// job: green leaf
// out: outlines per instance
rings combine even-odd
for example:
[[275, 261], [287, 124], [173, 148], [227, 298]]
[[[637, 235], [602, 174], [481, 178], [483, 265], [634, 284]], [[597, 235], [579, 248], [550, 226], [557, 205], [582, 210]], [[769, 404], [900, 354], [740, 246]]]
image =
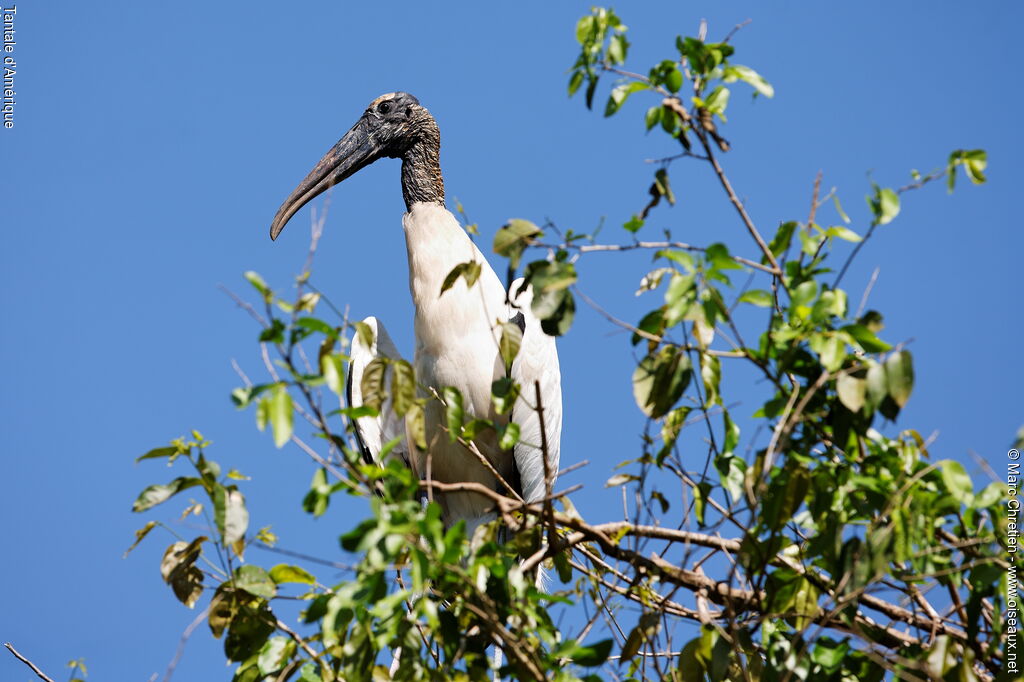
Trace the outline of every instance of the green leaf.
[[724, 113], [727, 107], [730, 94], [730, 90], [722, 86], [717, 86], [704, 101], [704, 107], [713, 114], [717, 114], [724, 119]]
[[844, 406], [852, 412], [858, 412], [864, 404], [866, 398], [867, 384], [865, 379], [856, 377], [849, 373], [841, 373], [836, 380], [836, 389], [838, 397]]
[[462, 425], [464, 418], [463, 398], [460, 391], [456, 388], [448, 386], [443, 389], [442, 394], [446, 407], [446, 422], [449, 433], [449, 439], [452, 443], [456, 442], [462, 430]]
[[535, 261], [528, 265], [525, 272], [525, 279], [533, 288], [532, 312], [541, 322], [542, 331], [551, 336], [560, 336], [567, 332], [571, 325], [575, 311], [575, 304], [572, 296], [566, 289], [576, 282], [577, 277], [574, 266], [570, 263], [561, 262]]
[[807, 628], [819, 611], [818, 607], [819, 591], [805, 576], [798, 579], [798, 586], [794, 593], [793, 606], [793, 610], [799, 617], [795, 619], [795, 627], [801, 631]]
[[956, 167], [961, 164], [969, 180], [975, 184], [983, 184], [986, 180], [984, 172], [987, 166], [987, 153], [981, 149], [973, 150], [957, 150], [950, 154], [947, 170], [948, 191], [952, 192], [955, 186], [956, 172]]
[[585, 44], [591, 41], [595, 38], [596, 26], [596, 17], [592, 15], [588, 15], [581, 18], [577, 23], [575, 36], [577, 40], [580, 44]]
[[259, 341], [273, 343], [283, 343], [285, 327], [284, 323], [277, 319], [273, 319], [269, 327], [264, 328], [259, 335]]
[[179, 448], [175, 446], [166, 446], [168, 447], [155, 448], [140, 456], [135, 461], [137, 462], [148, 459], [168, 457], [176, 455], [180, 452]]
[[835, 225], [828, 228], [827, 227], [826, 234], [831, 237], [835, 237], [847, 241], [856, 243], [862, 241], [862, 237], [852, 230], [844, 226]]
[[362, 346], [367, 349], [373, 348], [375, 338], [374, 335], [374, 331], [367, 322], [359, 321], [351, 323], [355, 330], [357, 338]]
[[126, 557], [149, 533], [157, 525], [157, 521], [149, 521], [140, 529], [135, 532], [135, 540], [129, 548], [124, 552], [123, 557]]
[[651, 189], [656, 191], [659, 196], [664, 196], [670, 205], [674, 205], [676, 200], [675, 196], [671, 188], [667, 171], [664, 167], [656, 171], [654, 184]]
[[306, 312], [313, 313], [316, 306], [320, 299], [321, 295], [315, 292], [308, 292], [303, 294], [302, 294], [296, 303], [295, 309], [300, 312]]
[[263, 676], [269, 676], [284, 667], [295, 651], [296, 645], [292, 639], [282, 636], [276, 636], [268, 639], [259, 652], [257, 662], [259, 674]]
[[172, 544], [165, 552], [160, 565], [161, 574], [165, 582], [170, 585], [176, 597], [189, 608], [193, 608], [202, 593], [203, 573], [194, 565], [202, 551], [202, 543], [209, 539], [204, 536], [200, 536], [188, 543], [181, 541]]
[[900, 213], [900, 201], [898, 195], [892, 190], [888, 188], [881, 188], [874, 186], [874, 195], [868, 198], [868, 203], [874, 215], [875, 224], [884, 225], [889, 223]]
[[626, 484], [630, 482], [640, 480], [639, 477], [633, 474], [620, 473], [612, 476], [606, 481], [604, 487], [608, 488], [613, 487], [618, 487]]
[[498, 230], [494, 237], [493, 249], [496, 254], [509, 258], [512, 269], [518, 268], [522, 253], [526, 246], [535, 243], [543, 236], [543, 232], [533, 223], [527, 220], [519, 219], [511, 219], [508, 223]]
[[284, 385], [279, 384], [274, 390], [270, 397], [269, 406], [269, 419], [273, 432], [275, 445], [279, 448], [283, 447], [292, 437], [294, 419], [292, 398]]
[[[781, 223], [769, 246], [770, 250], [775, 257], [781, 257], [789, 248], [798, 223], [794, 221]], [[762, 257], [762, 264], [767, 263], [767, 257]]]
[[660, 104], [656, 106], [653, 106], [648, 109], [645, 115], [645, 125], [647, 130], [650, 130], [661, 121], [664, 109]]
[[595, 667], [604, 663], [607, 659], [610, 653], [613, 643], [613, 639], [605, 639], [588, 646], [575, 645], [569, 658], [576, 664], [586, 667]]
[[903, 350], [893, 354], [888, 357], [885, 364], [888, 392], [897, 405], [901, 408], [908, 402], [913, 386], [914, 376], [910, 351]]
[[648, 89], [650, 87], [645, 83], [637, 81], [630, 83], [617, 86], [611, 91], [604, 114], [607, 117], [614, 115], [625, 102], [631, 94], [639, 91]]
[[715, 243], [708, 246], [705, 251], [705, 258], [710, 265], [715, 269], [720, 270], [735, 270], [744, 268], [731, 255], [727, 247], [721, 243]]
[[379, 412], [386, 397], [385, 381], [387, 364], [386, 360], [380, 357], [375, 357], [365, 366], [360, 383], [360, 387], [364, 406], [370, 407]]
[[265, 302], [270, 302], [273, 296], [273, 294], [269, 287], [259, 274], [254, 271], [248, 271], [243, 274], [245, 278], [263, 296]]
[[614, 64], [621, 64], [625, 61], [629, 45], [625, 36], [621, 34], [617, 34], [610, 37], [607, 53], [609, 60]]
[[815, 641], [815, 645], [811, 655], [811, 660], [816, 664], [821, 666], [827, 673], [831, 674], [838, 671], [850, 650], [850, 646], [845, 640], [840, 642], [827, 637], [820, 637]]
[[218, 526], [223, 528], [223, 544], [230, 546], [239, 541], [243, 540], [248, 527], [249, 519], [249, 514], [245, 504], [244, 496], [238, 490], [226, 489], [225, 503], [222, 524], [218, 519]]
[[290, 583], [298, 583], [314, 585], [316, 581], [315, 577], [299, 566], [284, 564], [277, 564], [270, 570], [269, 575], [275, 584]]
[[328, 353], [324, 355], [320, 358], [321, 366], [321, 372], [328, 387], [332, 392], [339, 396], [343, 395], [345, 388], [344, 361], [340, 355]]
[[270, 399], [266, 397], [261, 399], [257, 405], [256, 414], [256, 421], [257, 427], [262, 433], [270, 419]]
[[877, 409], [888, 395], [888, 386], [885, 368], [883, 365], [870, 360], [866, 377], [866, 392], [867, 402], [872, 409]]
[[796, 308], [806, 306], [816, 297], [817, 291], [817, 282], [814, 280], [806, 280], [799, 285], [790, 293], [791, 307]]
[[634, 397], [641, 410], [651, 418], [659, 418], [665, 415], [681, 397], [692, 376], [692, 366], [688, 356], [674, 346], [665, 346], [656, 354], [649, 354], [640, 363], [633, 375], [633, 385]]
[[842, 365], [846, 355], [845, 350], [845, 341], [840, 335], [834, 333], [830, 334], [815, 334], [812, 336], [810, 346], [819, 355], [821, 363], [828, 371], [833, 372], [837, 371]]
[[492, 383], [492, 401], [498, 414], [504, 414], [510, 411], [513, 407], [520, 393], [520, 386], [510, 378], [505, 377], [497, 380]]
[[503, 450], [510, 450], [519, 442], [520, 434], [520, 426], [514, 422], [510, 422], [500, 429], [498, 445]]
[[533, 289], [535, 300], [538, 295], [568, 288], [577, 281], [577, 275], [573, 264], [564, 262], [536, 261], [528, 265], [525, 272], [525, 277]]
[[520, 349], [523, 337], [523, 332], [515, 322], [509, 321], [501, 323], [501, 334], [499, 342], [499, 352], [503, 360], [506, 374], [510, 373], [514, 361]]
[[717, 404], [721, 404], [721, 397], [719, 391], [721, 372], [721, 363], [719, 358], [706, 353], [701, 353], [701, 374], [705, 389], [705, 403], [709, 406]]
[[202, 484], [201, 479], [192, 477], [179, 477], [165, 485], [151, 485], [144, 489], [133, 504], [133, 512], [142, 512], [162, 503], [174, 495], [184, 490]]
[[318, 468], [314, 472], [310, 487], [310, 489], [305, 496], [302, 503], [304, 511], [318, 517], [322, 515], [328, 507], [329, 503], [331, 488], [327, 481], [326, 470], [322, 468]]
[[255, 565], [247, 564], [236, 569], [234, 573], [234, 581], [236, 589], [241, 589], [255, 596], [271, 599], [276, 595], [276, 585], [264, 568]]
[[701, 526], [705, 526], [705, 514], [706, 504], [712, 489], [711, 484], [705, 482], [692, 485], [691, 488], [693, 495], [695, 516], [698, 522]]
[[235, 614], [231, 619], [224, 645], [224, 651], [227, 658], [232, 661], [241, 662], [258, 655], [267, 639], [275, 630], [275, 618], [265, 601], [239, 600]]
[[680, 89], [683, 83], [683, 74], [678, 68], [674, 67], [665, 75], [663, 83], [670, 92], [677, 93]]
[[623, 228], [632, 233], [636, 233], [644, 224], [644, 220], [640, 219], [638, 215], [634, 214], [630, 219], [630, 220], [623, 224]]
[[760, 94], [771, 99], [774, 95], [774, 89], [762, 76], [752, 69], [748, 67], [740, 65], [731, 64], [723, 69], [723, 80], [726, 82], [733, 82], [740, 80], [750, 85]]
[[406, 432], [412, 439], [416, 446], [422, 450], [426, 450], [425, 416], [423, 407], [418, 403], [412, 403], [405, 415]]
[[891, 345], [879, 339], [868, 327], [861, 324], [853, 324], [842, 327], [841, 331], [846, 332], [865, 352], [869, 353], [884, 352], [891, 349]]
[[441, 287], [440, 294], [444, 294], [449, 289], [453, 286], [460, 276], [466, 281], [467, 290], [473, 287], [481, 272], [481, 264], [475, 261], [467, 261], [456, 265], [447, 275]]
[[392, 403], [395, 414], [399, 416], [404, 416], [416, 399], [416, 382], [414, 370], [408, 361], [400, 359], [392, 362]]
[[231, 398], [235, 405], [240, 409], [247, 407], [251, 401], [267, 390], [277, 385], [273, 383], [267, 383], [237, 388], [232, 391]]
[[974, 499], [972, 505], [980, 509], [987, 508], [1001, 500], [1006, 494], [1006, 484], [999, 481], [994, 481], [984, 488]]
[[302, 317], [295, 320], [295, 326], [301, 327], [311, 331], [321, 333], [327, 337], [333, 339], [338, 339], [338, 330], [322, 320], [312, 317]]
[[759, 307], [770, 307], [772, 304], [772, 297], [771, 293], [765, 290], [748, 290], [742, 294], [738, 300], [739, 303], [750, 303]]
[[844, 223], [848, 224], [852, 221], [843, 209], [840, 201], [837, 194], [833, 194], [832, 199], [837, 213], [843, 221]]
[[488, 429], [494, 429], [494, 426], [491, 421], [484, 419], [474, 419], [463, 425], [463, 433], [465, 438], [469, 440], [475, 439], [477, 435]]
[[973, 485], [969, 476], [961, 463], [947, 459], [937, 463], [944, 483], [948, 491], [957, 502], [964, 505], [971, 506], [974, 500]]
[[584, 79], [584, 72], [580, 70], [577, 70], [573, 72], [568, 85], [568, 94], [571, 98], [581, 85]]
[[572, 578], [572, 567], [568, 560], [564, 552], [557, 552], [552, 558], [561, 583], [569, 583]]

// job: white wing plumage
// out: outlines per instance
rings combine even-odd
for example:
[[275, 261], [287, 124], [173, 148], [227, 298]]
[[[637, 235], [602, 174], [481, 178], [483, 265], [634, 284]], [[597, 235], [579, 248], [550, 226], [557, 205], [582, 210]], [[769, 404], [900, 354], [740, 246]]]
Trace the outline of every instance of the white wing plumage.
[[[355, 433], [366, 462], [377, 461], [384, 445], [396, 438], [402, 439], [389, 453], [389, 457], [397, 457], [408, 466], [410, 462], [409, 451], [406, 440], [404, 419], [394, 413], [391, 399], [388, 395], [377, 416], [358, 417], [355, 421]], [[372, 316], [362, 320], [373, 331], [373, 343], [368, 348], [357, 335], [353, 338], [350, 366], [347, 385], [347, 401], [350, 407], [363, 406], [361, 383], [366, 366], [375, 358], [382, 357], [399, 360], [401, 356], [382, 323]], [[386, 370], [385, 385], [389, 385], [392, 370], [389, 365]]]
[[540, 384], [544, 430], [543, 438], [547, 446], [548, 470], [552, 478], [557, 474], [560, 460], [560, 439], [562, 419], [562, 405], [559, 362], [554, 338], [544, 333], [538, 320], [531, 311], [532, 287], [527, 287], [520, 291], [523, 280], [518, 278], [509, 289], [510, 307], [510, 319], [515, 320], [518, 315], [522, 315], [523, 340], [518, 354], [512, 366], [512, 378], [521, 386], [521, 396], [512, 411], [512, 419], [521, 426], [520, 441], [515, 447], [514, 456], [520, 479], [523, 499], [528, 502], [538, 501], [546, 495], [545, 467], [543, 458], [541, 420], [536, 407], [536, 382]]

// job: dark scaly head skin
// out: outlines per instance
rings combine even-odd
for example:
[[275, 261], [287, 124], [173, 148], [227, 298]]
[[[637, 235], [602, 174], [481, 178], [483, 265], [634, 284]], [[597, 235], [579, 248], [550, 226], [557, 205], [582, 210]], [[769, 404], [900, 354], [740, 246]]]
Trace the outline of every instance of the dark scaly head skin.
[[403, 92], [384, 94], [374, 100], [353, 127], [329, 150], [279, 208], [270, 230], [271, 238], [275, 240], [289, 220], [300, 208], [327, 189], [340, 182], [382, 157], [403, 159], [402, 174], [403, 197], [408, 211], [416, 202], [444, 203], [444, 190], [439, 161], [440, 137], [437, 125], [430, 113], [413, 95]]

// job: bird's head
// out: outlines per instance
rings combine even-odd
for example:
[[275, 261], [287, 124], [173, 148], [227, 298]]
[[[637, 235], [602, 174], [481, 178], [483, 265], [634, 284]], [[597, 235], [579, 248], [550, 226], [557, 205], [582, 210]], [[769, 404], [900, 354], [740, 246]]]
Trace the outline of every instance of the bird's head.
[[279, 208], [270, 230], [271, 239], [276, 239], [290, 218], [307, 203], [327, 189], [341, 182], [364, 167], [383, 157], [401, 158], [419, 142], [425, 139], [439, 139], [437, 126], [429, 112], [413, 95], [403, 92], [395, 92], [382, 95], [371, 102], [360, 119], [322, 158]]

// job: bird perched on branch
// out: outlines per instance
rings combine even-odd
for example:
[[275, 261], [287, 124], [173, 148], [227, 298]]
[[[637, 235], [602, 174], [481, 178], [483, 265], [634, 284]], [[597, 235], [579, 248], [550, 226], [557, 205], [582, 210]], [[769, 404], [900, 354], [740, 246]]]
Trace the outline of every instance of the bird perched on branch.
[[[401, 187], [407, 210], [402, 221], [406, 240], [410, 288], [415, 308], [415, 374], [421, 396], [428, 398], [424, 410], [425, 449], [417, 446], [390, 399], [382, 404], [377, 416], [356, 419], [356, 433], [365, 454], [376, 460], [383, 445], [397, 436], [403, 440], [395, 450], [420, 478], [449, 483], [476, 482], [505, 495], [514, 494], [531, 503], [543, 499], [558, 470], [562, 409], [559, 365], [554, 338], [546, 334], [531, 310], [532, 290], [519, 279], [506, 290], [486, 259], [444, 204], [444, 185], [440, 164], [440, 133], [435, 119], [410, 93], [396, 92], [376, 97], [353, 127], [323, 157], [279, 208], [269, 232], [275, 240], [291, 217], [315, 196], [383, 157], [401, 158]], [[510, 419], [521, 427], [519, 439], [510, 451], [501, 448], [497, 431], [486, 428], [470, 441], [452, 442], [447, 429], [445, 405], [437, 398], [447, 386], [459, 390], [466, 415], [492, 420], [501, 429]], [[375, 358], [387, 358], [393, 369], [401, 357], [382, 324], [376, 318], [366, 318], [373, 341], [355, 338], [349, 377], [350, 403], [362, 405], [362, 377]], [[446, 526], [465, 519], [470, 534], [482, 523], [495, 518], [491, 501], [476, 491], [451, 491], [436, 494]], [[492, 400], [492, 383], [510, 378], [521, 389], [509, 415], [499, 414]], [[522, 342], [509, 368], [498, 347], [510, 321], [519, 329]], [[442, 292], [450, 273], [467, 262], [477, 277], [459, 277]]]

